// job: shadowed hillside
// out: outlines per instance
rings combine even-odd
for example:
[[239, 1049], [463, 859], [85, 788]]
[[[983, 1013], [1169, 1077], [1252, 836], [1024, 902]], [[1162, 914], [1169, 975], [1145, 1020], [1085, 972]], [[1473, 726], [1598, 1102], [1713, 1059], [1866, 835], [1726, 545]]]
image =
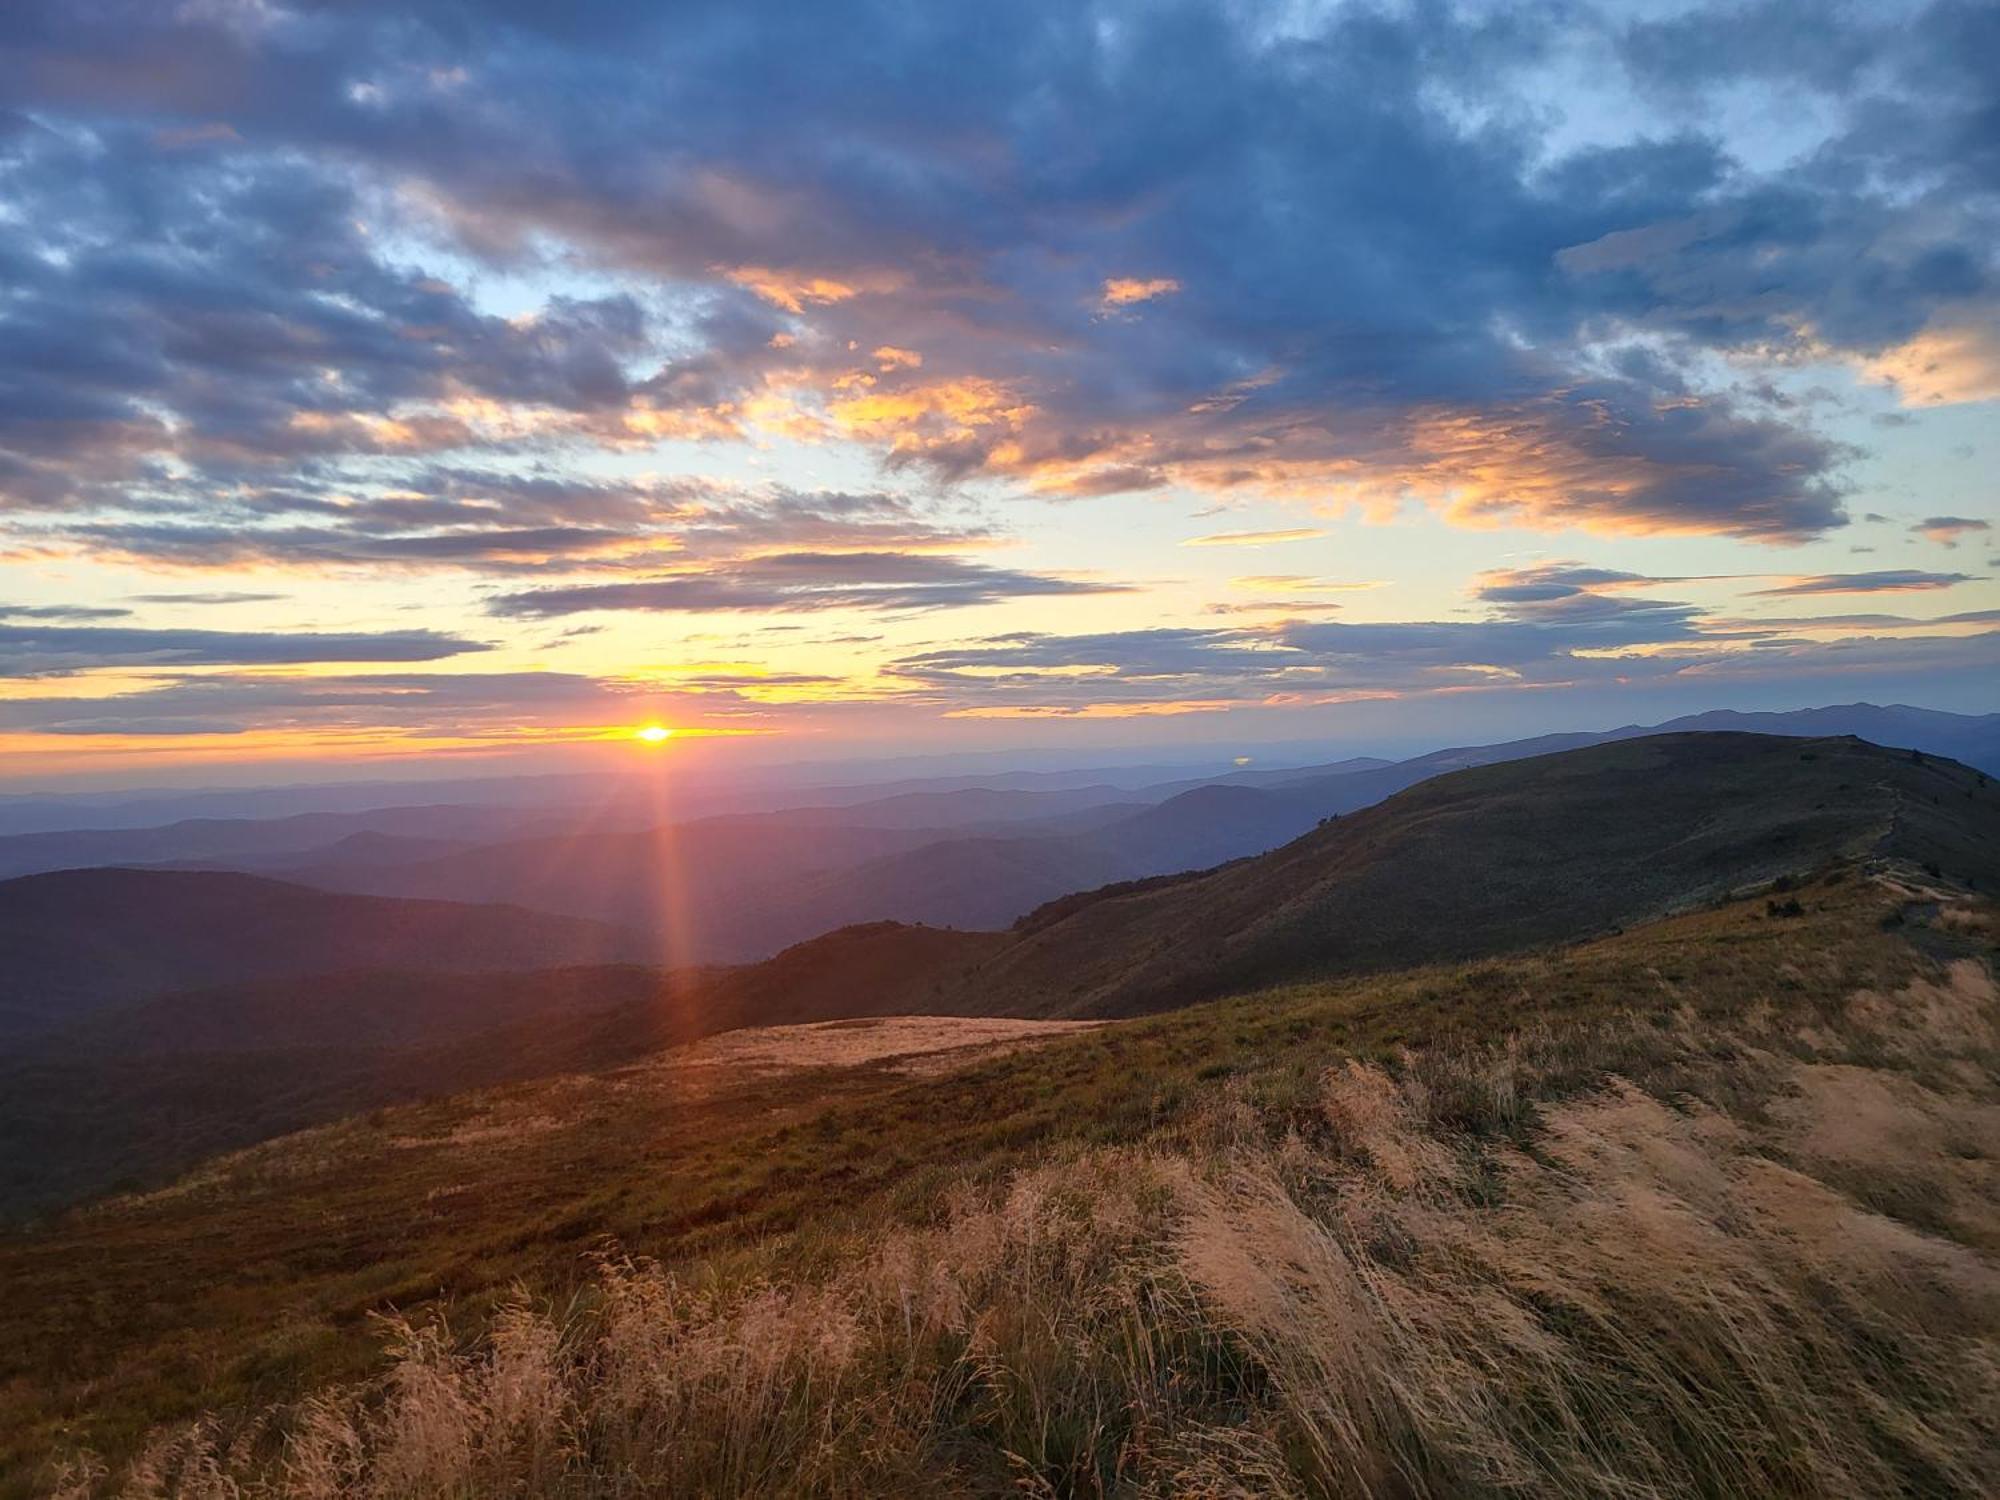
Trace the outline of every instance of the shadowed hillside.
[[1196, 877], [1064, 904], [1060, 921], [1025, 921], [1020, 939], [985, 964], [952, 996], [952, 1009], [1028, 1015], [1118, 1015], [1176, 1005], [1260, 984], [1484, 955], [1572, 939], [1672, 911], [1744, 886], [1855, 855], [1899, 855], [1993, 887], [2000, 882], [2000, 793], [1983, 774], [1946, 761], [1845, 739], [1811, 740], [1728, 734], [1649, 737], [1444, 775], [1260, 857]]
[[0, 1248], [0, 1494], [432, 1494], [1393, 1494], [1432, 1500], [1477, 1493], [1985, 1496], [2000, 1474], [1990, 1420], [2000, 1219], [1989, 1174], [2000, 1007], [1985, 959], [1999, 934], [1990, 902], [1877, 862], [1558, 952], [1263, 992], [1067, 1036], [985, 1021], [862, 1022], [724, 1037], [626, 1069], [477, 1092], [353, 1119], [214, 1162], [166, 1192], [108, 1203]]
[[[382, 969], [282, 978], [166, 996], [107, 1011], [45, 1037], [0, 1074], [0, 1213], [16, 1217], [122, 1183], [149, 1182], [204, 1155], [389, 1101], [621, 1063], [714, 1032], [740, 1027], [902, 1013], [1062, 1016], [1126, 1016], [1276, 982], [1470, 958], [1589, 936], [1843, 858], [1896, 855], [1990, 887], [2000, 883], [2000, 792], [1961, 766], [1848, 741], [1697, 735], [1648, 738], [1449, 774], [1271, 852], [1199, 875], [1146, 880], [1058, 899], [1008, 932], [967, 932], [879, 923], [829, 932], [756, 965], [663, 971], [633, 966], [468, 976]], [[1246, 788], [1201, 788], [1151, 810], [1169, 818], [1176, 802], [1272, 796]], [[443, 968], [449, 951], [427, 945], [422, 961]], [[288, 943], [290, 962], [329, 951]], [[997, 849], [1051, 842], [994, 840]]]
[[178, 989], [270, 978], [294, 978], [359, 967], [449, 971], [524, 969], [635, 958], [644, 950], [632, 934], [602, 923], [506, 907], [335, 894], [278, 881], [232, 873], [99, 869], [55, 872], [0, 882], [0, 1038], [18, 1038], [83, 1018], [94, 1010]]
[[1004, 943], [1002, 934], [944, 932], [885, 923], [827, 934], [754, 966], [669, 972], [635, 965], [463, 974], [402, 970], [354, 971], [178, 993], [96, 1013], [80, 1023], [32, 1039], [0, 1068], [0, 1224], [111, 1189], [151, 1185], [209, 1155], [377, 1106], [561, 1073], [613, 1067], [732, 1028], [929, 1011], [945, 979]]
[[[1164, 782], [1126, 793], [1106, 785], [1037, 792], [971, 789], [903, 794], [850, 805], [700, 819], [647, 831], [592, 831], [403, 859], [357, 859], [354, 854], [289, 869], [288, 877], [333, 889], [520, 905], [611, 921], [659, 934], [668, 962], [752, 961], [834, 927], [883, 920], [961, 927], [1004, 927], [1035, 908], [1082, 889], [1204, 868], [1271, 850], [1309, 831], [1323, 818], [1355, 812], [1443, 773], [1643, 737], [1663, 731], [1630, 725], [1606, 731], [1555, 734], [1494, 744], [1450, 747], [1394, 763], [1363, 758], [1299, 767], [1243, 770], [1204, 780]], [[2000, 769], [2000, 716], [1967, 716], [1861, 704], [1789, 714], [1706, 714], [1666, 726], [1675, 730], [1746, 729], [1785, 735], [1860, 733], [1878, 744], [1957, 755]]]

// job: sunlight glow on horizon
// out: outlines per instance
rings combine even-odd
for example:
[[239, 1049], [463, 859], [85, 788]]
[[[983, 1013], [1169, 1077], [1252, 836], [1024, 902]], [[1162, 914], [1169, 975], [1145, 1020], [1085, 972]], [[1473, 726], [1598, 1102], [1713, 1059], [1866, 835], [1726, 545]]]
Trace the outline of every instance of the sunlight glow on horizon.
[[[384, 30], [367, 7], [319, 7], [309, 28], [239, 26], [215, 6], [118, 7], [24, 34], [5, 109], [36, 124], [0, 147], [0, 261], [9, 267], [0, 387], [38, 393], [0, 413], [0, 785], [334, 773], [481, 764], [683, 778], [698, 763], [1324, 742], [1358, 751], [1863, 700], [1983, 713], [2000, 705], [2000, 503], [1990, 482], [2000, 410], [2000, 195], [1980, 168], [1992, 73], [1950, 4], [1828, 18], [1828, 54], [1872, 61], [1765, 78], [1691, 44], [1713, 20], [1690, 0], [1619, 0], [1535, 25], [1533, 47], [1470, 7], [1302, 6], [1275, 25], [1223, 0], [1170, 8], [1028, 4], [932, 24], [893, 6], [804, 34], [743, 8], [640, 7], [617, 26], [534, 27], [523, 9], [473, 1]], [[880, 69], [879, 91], [767, 89], [771, 77]], [[173, 276], [131, 252], [137, 239], [176, 248]], [[1192, 107], [1205, 145], [1191, 152], [1169, 126]]]

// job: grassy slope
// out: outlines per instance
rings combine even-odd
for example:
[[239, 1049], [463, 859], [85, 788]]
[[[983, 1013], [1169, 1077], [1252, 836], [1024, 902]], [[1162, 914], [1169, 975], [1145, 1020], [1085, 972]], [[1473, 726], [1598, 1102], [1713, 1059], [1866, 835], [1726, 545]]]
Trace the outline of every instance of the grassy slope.
[[[1278, 990], [1127, 1024], [919, 1083], [871, 1068], [686, 1093], [634, 1088], [618, 1076], [538, 1083], [395, 1110], [264, 1146], [178, 1193], [117, 1203], [1, 1248], [0, 1420], [9, 1493], [23, 1492], [32, 1461], [79, 1440], [121, 1457], [154, 1421], [275, 1400], [370, 1369], [377, 1333], [367, 1314], [448, 1294], [464, 1327], [518, 1281], [555, 1297], [586, 1279], [586, 1257], [609, 1243], [677, 1265], [708, 1256], [808, 1271], [847, 1230], [932, 1218], [942, 1188], [999, 1179], [1055, 1149], [1187, 1137], [1211, 1111], [1219, 1084], [1280, 1133], [1314, 1115], [1322, 1073], [1348, 1058], [1396, 1060], [1408, 1045], [1434, 1049], [1546, 1024], [1580, 1036], [1592, 1019], [1631, 1015], [1700, 1028], [1762, 1011], [1815, 1025], [1859, 989], [1892, 990], [1939, 958], [1984, 943], [1958, 928], [1901, 924], [1905, 901], [1854, 878], [1806, 891], [1799, 917], [1770, 916], [1763, 900], [1698, 913], [1557, 953]], [[1595, 1083], [1607, 1059], [1581, 1054], [1540, 1081], [1551, 1098]]]
[[598, 966], [509, 974], [346, 973], [177, 995], [93, 1017], [0, 1069], [0, 1221], [22, 1219], [106, 1190], [157, 1186], [204, 1157], [367, 1109], [540, 1076], [615, 1067], [667, 1047], [731, 1028], [926, 1010], [942, 974], [999, 945], [1002, 936], [878, 924], [827, 934], [752, 967], [666, 972], [635, 966]]
[[1125, 1016], [1272, 983], [1489, 954], [1606, 931], [1834, 858], [1881, 852], [1932, 863], [1991, 888], [2000, 881], [2000, 789], [1966, 767], [1844, 739], [1808, 740], [1740, 735], [1683, 735], [1646, 738], [1444, 775], [1255, 860], [1096, 902], [1071, 902], [1063, 920], [1037, 925], [971, 975], [950, 1004], [965, 1011], [1028, 1015]]
[[[612, 1066], [656, 1048], [726, 1027], [914, 1010], [966, 1014], [1123, 1015], [1278, 981], [1473, 956], [1586, 935], [1841, 854], [1884, 848], [1990, 882], [2000, 873], [2000, 792], [1961, 767], [1849, 741], [1709, 735], [1649, 738], [1450, 774], [1271, 853], [1190, 879], [1167, 878], [1123, 893], [1066, 897], [1009, 935], [870, 926], [814, 940], [761, 965], [656, 983], [640, 970], [540, 974], [474, 981], [344, 975], [172, 1000], [117, 1016], [0, 1076], [0, 1212], [16, 1218], [114, 1185], [147, 1186], [209, 1153], [377, 1105], [566, 1070]], [[167, 1037], [170, 1047], [149, 1060], [111, 1060], [106, 1033]], [[1191, 806], [1244, 788], [1205, 788], [1176, 800]], [[989, 840], [994, 849], [1043, 847], [1046, 840]]]

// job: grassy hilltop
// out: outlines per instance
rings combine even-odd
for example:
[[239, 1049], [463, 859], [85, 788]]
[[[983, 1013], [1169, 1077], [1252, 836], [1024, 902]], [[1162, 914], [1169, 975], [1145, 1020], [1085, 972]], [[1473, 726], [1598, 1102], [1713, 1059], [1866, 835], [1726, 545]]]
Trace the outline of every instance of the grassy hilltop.
[[[1858, 744], [1729, 738], [1630, 744], [1447, 777], [1258, 860], [1147, 889], [1087, 899], [969, 955], [974, 979], [1066, 926], [1110, 937], [1109, 909], [1200, 923], [1201, 953], [1309, 955], [1311, 968], [1177, 1009], [1113, 1021], [886, 1015], [932, 997], [894, 989], [905, 932], [859, 932], [732, 982], [805, 1012], [629, 1061], [376, 1110], [219, 1157], [164, 1190], [105, 1201], [0, 1244], [0, 1493], [317, 1496], [738, 1494], [1353, 1495], [1987, 1495], [2000, 1485], [2000, 936], [1986, 838], [2000, 795], [1965, 768]], [[853, 1020], [813, 1020], [843, 951], [884, 986]], [[1514, 809], [1567, 784], [1573, 813], [1524, 861]], [[1419, 917], [1477, 956], [1392, 964]], [[1438, 909], [1404, 905], [1416, 875], [1443, 881]], [[1123, 953], [1143, 973], [1156, 955], [1125, 926]], [[1252, 889], [1281, 921], [1242, 921]]]
[[1826, 883], [1737, 902], [1555, 953], [1264, 993], [1037, 1043], [938, 1073], [889, 1059], [744, 1072], [665, 1063], [390, 1110], [226, 1158], [169, 1193], [115, 1202], [5, 1251], [8, 1462], [22, 1493], [51, 1453], [88, 1445], [121, 1463], [146, 1450], [166, 1492], [194, 1493], [210, 1460], [293, 1493], [689, 1492], [996, 1492], [1024, 1479], [1062, 1494], [1217, 1488], [1234, 1472], [1256, 1493], [1475, 1493], [1522, 1483], [1581, 1494], [1612, 1476], [1669, 1489], [1740, 1493], [1981, 1492], [1996, 1475], [1989, 1386], [2000, 1230], [1990, 1179], [1996, 1042], [1990, 907], [1840, 870]]

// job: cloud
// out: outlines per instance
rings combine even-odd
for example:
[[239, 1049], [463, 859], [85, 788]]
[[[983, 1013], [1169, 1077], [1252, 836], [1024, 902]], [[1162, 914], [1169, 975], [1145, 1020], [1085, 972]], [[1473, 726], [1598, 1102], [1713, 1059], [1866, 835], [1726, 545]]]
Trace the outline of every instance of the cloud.
[[1179, 292], [1181, 288], [1179, 281], [1170, 277], [1141, 278], [1115, 277], [1104, 280], [1102, 291], [1102, 304], [1108, 308], [1123, 308]]
[[26, 606], [0, 604], [0, 620], [42, 620], [64, 622], [79, 622], [128, 617], [132, 611], [116, 607], [71, 605]]
[[944, 515], [943, 508], [887, 491], [802, 491], [780, 486], [746, 487], [707, 482], [637, 480], [620, 483], [431, 466], [399, 471], [364, 486], [333, 486], [310, 481], [269, 488], [238, 487], [187, 509], [164, 503], [139, 516], [102, 521], [65, 519], [16, 532], [42, 546], [113, 558], [220, 569], [260, 566], [313, 570], [469, 571], [479, 573], [646, 570], [674, 557], [717, 557], [763, 549], [921, 550], [984, 545], [992, 536], [985, 524]]
[[290, 597], [284, 594], [234, 591], [210, 591], [206, 592], [180, 592], [132, 595], [125, 596], [134, 602], [171, 605], [182, 604], [205, 606], [224, 606], [254, 603], [280, 602]]
[[655, 332], [638, 300], [622, 292], [592, 299], [553, 295], [531, 319], [484, 314], [453, 284], [415, 269], [389, 265], [369, 231], [370, 192], [329, 161], [244, 151], [163, 154], [134, 129], [98, 121], [92, 131], [37, 132], [0, 159], [0, 189], [14, 210], [0, 225], [0, 262], [7, 264], [10, 295], [0, 317], [0, 507], [89, 510], [127, 498], [126, 486], [174, 489], [191, 477], [509, 442], [538, 427], [579, 431], [637, 404], [658, 405], [660, 387], [631, 380], [624, 367], [654, 345]]
[[[1989, 37], [1961, 6], [1931, 5], [1891, 26], [1859, 10], [1813, 20], [1820, 66], [1770, 56], [1778, 24], [1732, 10], [1653, 23], [1605, 13], [1570, 23], [1533, 9], [1324, 7], [1273, 23], [1222, 3], [1139, 9], [1031, 1], [995, 20], [835, 2], [804, 25], [751, 4], [725, 16], [668, 7], [639, 18], [583, 6], [559, 23], [520, 6], [346, 6], [299, 16], [209, 6], [85, 8], [43, 0], [0, 58], [0, 88], [34, 121], [9, 138], [0, 254], [13, 292], [0, 333], [0, 492], [12, 506], [84, 510], [311, 464], [344, 483], [397, 456], [626, 450], [660, 441], [847, 440], [946, 482], [977, 476], [1078, 497], [1178, 484], [1383, 509], [1418, 501], [1461, 523], [1798, 540], [1842, 524], [1847, 450], [1805, 422], [1704, 373], [1726, 360], [1835, 356], [1965, 400], [1963, 332], [1992, 326], [1992, 182], [1978, 175]], [[1798, 171], [1762, 173], [1711, 132], [1716, 98], [1754, 73], [1807, 91], [1823, 137]], [[1636, 101], [1637, 129], [1581, 108], [1564, 133], [1543, 101], [1580, 71]], [[465, 290], [488, 268], [537, 288], [530, 310], [501, 316]], [[1607, 356], [1620, 340], [1643, 342], [1649, 358]], [[1742, 58], [1698, 42], [1740, 36]]]
[[908, 655], [889, 665], [889, 674], [933, 694], [954, 713], [1094, 716], [1138, 711], [1148, 705], [1177, 712], [1341, 702], [1354, 697], [1402, 697], [1461, 692], [1785, 679], [1787, 670], [1804, 676], [1908, 671], [1965, 673], [2000, 664], [2000, 632], [1909, 634], [2000, 623], [1995, 611], [1972, 611], [1923, 622], [1882, 615], [1805, 619], [1731, 620], [1687, 602], [1649, 596], [1644, 590], [1697, 579], [1646, 575], [1565, 560], [1480, 574], [1470, 592], [1491, 612], [1479, 620], [1377, 622], [1316, 619], [1304, 608], [1287, 617], [1198, 629], [1167, 628], [1080, 635], [1016, 633]]
[[0, 623], [0, 678], [66, 675], [110, 666], [128, 669], [220, 665], [295, 665], [308, 663], [427, 662], [487, 650], [486, 644], [428, 630], [412, 630], [372, 633], [242, 632], [86, 626], [36, 626]]
[[377, 740], [552, 740], [593, 737], [612, 727], [655, 719], [690, 727], [754, 728], [765, 724], [770, 712], [761, 695], [773, 689], [794, 694], [826, 684], [812, 673], [761, 677], [723, 673], [699, 674], [671, 683], [555, 672], [384, 672], [331, 675], [286, 673], [260, 667], [255, 673], [158, 674], [138, 687], [95, 695], [12, 696], [0, 699], [0, 732], [69, 736], [152, 735], [175, 737], [279, 732], [304, 738], [360, 735]]
[[[1311, 540], [1342, 513], [1386, 521], [1420, 508], [1455, 526], [1802, 543], [1846, 525], [1866, 423], [1797, 387], [1829, 362], [1917, 407], [1993, 399], [2000, 274], [1990, 6], [1819, 7], [1786, 0], [1654, 8], [1348, 4], [1264, 10], [1213, 0], [1163, 6], [1045, 0], [976, 9], [837, 0], [813, 7], [532, 6], [483, 0], [300, 7], [19, 0], [0, 31], [0, 544], [18, 559], [235, 575], [117, 605], [257, 604], [268, 572], [449, 579], [513, 620], [601, 610], [919, 611], [1106, 593], [1117, 582], [992, 563], [1008, 499], [1197, 490], [1224, 515], [1255, 499], [1302, 507], [1304, 525], [1188, 539], [1209, 547]], [[878, 692], [961, 710], [1166, 712], [1197, 703], [1628, 680], [1905, 661], [1977, 648], [1721, 619], [1675, 596], [1695, 579], [1556, 562], [1486, 574], [1450, 621], [1328, 621], [1335, 579], [1250, 574], [1203, 630], [911, 646]], [[169, 685], [105, 698], [97, 723], [502, 725], [624, 712], [626, 687], [599, 682], [445, 684]], [[314, 662], [333, 636], [145, 631], [84, 600], [4, 616], [21, 670], [161, 671]], [[1892, 572], [1771, 579], [1776, 597], [1943, 588], [1967, 574]], [[725, 715], [766, 711], [720, 671], [698, 701]], [[1917, 532], [1947, 546], [1981, 534], [1965, 517], [1932, 517]], [[1745, 93], [1782, 102], [1770, 123], [1742, 124]]]
[[328, 676], [260, 672], [254, 675], [209, 674], [167, 678], [133, 690], [97, 696], [12, 697], [0, 700], [0, 730], [73, 736], [241, 734], [259, 730], [334, 732], [368, 731], [461, 736], [517, 732], [524, 715], [595, 724], [630, 712], [633, 700], [659, 701], [641, 688], [563, 673], [398, 673]]
[[1139, 712], [1205, 712], [1248, 707], [1289, 708], [1354, 700], [1524, 690], [1785, 682], [1814, 677], [1899, 681], [1930, 674], [1973, 680], [2000, 667], [2000, 630], [1965, 636], [1843, 636], [1832, 639], [1765, 638], [1752, 650], [1725, 636], [1709, 639], [1690, 615], [1638, 608], [1569, 618], [1472, 622], [1355, 623], [1293, 619], [1267, 625], [1195, 630], [1165, 629], [1076, 636], [1017, 634], [921, 653], [895, 661], [889, 670], [950, 714], [1091, 717]]
[[1993, 529], [1991, 523], [1982, 519], [1946, 515], [1929, 517], [1910, 527], [1911, 531], [1948, 548], [1953, 548], [1966, 536], [1988, 533]]
[[1301, 574], [1256, 574], [1238, 576], [1231, 579], [1232, 587], [1259, 592], [1323, 592], [1361, 592], [1387, 587], [1387, 580], [1341, 580]]
[[1694, 640], [1696, 611], [1686, 605], [1603, 599], [1600, 608], [1533, 612], [1476, 622], [1348, 622], [1296, 620], [1214, 629], [1165, 628], [1072, 636], [1025, 633], [911, 655], [892, 664], [891, 673], [915, 682], [988, 694], [1089, 703], [1147, 698], [1259, 701], [1278, 695], [1356, 692], [1415, 692], [1602, 674], [1615, 669], [1587, 657], [1628, 648], [1679, 644]]
[[703, 570], [638, 581], [531, 590], [499, 596], [487, 606], [495, 615], [545, 617], [601, 610], [696, 612], [717, 611], [812, 611], [832, 609], [911, 611], [969, 607], [1019, 597], [1097, 594], [1125, 591], [1124, 585], [992, 567], [948, 557], [892, 553], [781, 553], [721, 564]]
[[1475, 582], [1474, 596], [1487, 603], [1515, 606], [1554, 602], [1586, 595], [1692, 581], [1684, 577], [1659, 577], [1599, 568], [1568, 562], [1553, 562], [1522, 568], [1494, 570], [1482, 574]]
[[2000, 320], [1990, 312], [1974, 311], [1961, 319], [1948, 312], [1936, 315], [1905, 341], [1862, 358], [1859, 365], [1865, 378], [1895, 387], [1903, 405], [1911, 407], [1943, 406], [2000, 399]]
[[1974, 580], [1974, 575], [1913, 570], [1878, 570], [1869, 572], [1822, 575], [1800, 578], [1773, 587], [1752, 591], [1755, 596], [1789, 596], [1926, 591], [1947, 588]]
[[1911, 629], [1932, 630], [1941, 626], [2000, 625], [2000, 608], [1959, 612], [1940, 616], [1918, 617], [1880, 613], [1860, 613], [1820, 616], [1758, 617], [1733, 620], [1716, 618], [1709, 622], [1717, 628], [1750, 632], [1766, 632], [1783, 629], [1830, 630], [1900, 630]]
[[1287, 543], [1324, 537], [1328, 533], [1322, 528], [1295, 528], [1217, 533], [1185, 539], [1180, 545], [1195, 547], [1252, 547]]

